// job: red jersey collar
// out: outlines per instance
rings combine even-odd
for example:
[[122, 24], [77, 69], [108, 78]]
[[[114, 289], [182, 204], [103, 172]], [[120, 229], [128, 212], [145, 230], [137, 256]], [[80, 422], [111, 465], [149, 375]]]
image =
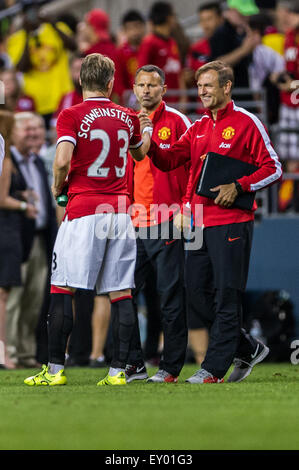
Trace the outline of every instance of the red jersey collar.
[[[217, 115], [216, 121], [218, 121], [224, 118], [233, 111], [234, 105], [234, 103], [232, 99], [224, 108], [218, 110]], [[208, 109], [205, 114], [207, 114], [213, 121], [213, 116], [211, 110]]]
[[159, 120], [161, 115], [165, 109], [165, 103], [166, 102], [162, 101], [161, 102], [157, 109], [152, 113], [151, 114], [151, 118], [153, 122], [153, 124], [155, 123]]

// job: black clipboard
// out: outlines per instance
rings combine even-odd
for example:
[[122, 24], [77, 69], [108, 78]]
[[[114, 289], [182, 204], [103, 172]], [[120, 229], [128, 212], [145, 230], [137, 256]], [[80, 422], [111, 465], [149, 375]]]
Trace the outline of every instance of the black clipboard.
[[[205, 158], [201, 171], [198, 183], [196, 189], [196, 194], [202, 196], [213, 199], [217, 198], [218, 192], [211, 192], [210, 188], [225, 184], [229, 184], [239, 179], [244, 176], [249, 176], [259, 169], [257, 166], [248, 163], [228, 156], [212, 152], [208, 152]], [[238, 196], [231, 207], [235, 207], [245, 210], [251, 210], [255, 199], [255, 192], [244, 192]]]

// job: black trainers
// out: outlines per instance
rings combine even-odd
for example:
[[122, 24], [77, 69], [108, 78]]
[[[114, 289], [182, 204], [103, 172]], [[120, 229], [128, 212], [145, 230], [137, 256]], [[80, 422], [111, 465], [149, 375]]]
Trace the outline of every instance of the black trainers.
[[143, 380], [148, 378], [146, 367], [142, 364], [138, 366], [136, 365], [127, 365], [125, 371], [126, 379], [127, 383], [129, 383], [135, 380]]
[[235, 367], [234, 368], [227, 381], [228, 382], [240, 382], [250, 375], [253, 367], [254, 366], [265, 359], [269, 352], [269, 348], [261, 342], [262, 341], [257, 340], [257, 345], [256, 349], [253, 354], [247, 357], [243, 358], [235, 358], [233, 362]]

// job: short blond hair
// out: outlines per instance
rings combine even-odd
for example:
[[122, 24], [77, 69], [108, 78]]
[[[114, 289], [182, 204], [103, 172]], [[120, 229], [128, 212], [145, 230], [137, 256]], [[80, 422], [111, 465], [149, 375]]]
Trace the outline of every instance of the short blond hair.
[[202, 74], [210, 70], [215, 70], [218, 74], [219, 85], [220, 87], [224, 87], [228, 81], [232, 81], [232, 87], [234, 84], [234, 73], [232, 68], [228, 65], [221, 61], [213, 61], [205, 64], [199, 68], [197, 70], [195, 76], [196, 82]]
[[80, 76], [82, 88], [83, 90], [96, 91], [107, 91], [109, 82], [113, 79], [115, 71], [115, 65], [113, 61], [108, 57], [101, 54], [94, 53], [86, 56], [82, 63], [81, 67]]

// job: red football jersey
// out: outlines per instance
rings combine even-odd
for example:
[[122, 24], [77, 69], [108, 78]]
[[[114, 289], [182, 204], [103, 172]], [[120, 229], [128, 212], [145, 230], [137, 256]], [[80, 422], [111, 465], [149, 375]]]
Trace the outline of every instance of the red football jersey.
[[123, 45], [118, 48], [118, 57], [117, 64], [118, 72], [121, 78], [122, 84], [124, 90], [132, 90], [135, 78], [135, 75], [138, 68], [138, 48], [134, 47], [127, 42], [126, 41]]
[[211, 60], [211, 50], [209, 42], [207, 39], [201, 39], [190, 46], [187, 57], [187, 67], [193, 70], [196, 72], [198, 68], [202, 66]]
[[80, 104], [64, 110], [60, 113], [57, 123], [57, 145], [63, 141], [68, 141], [73, 143], [75, 147], [73, 153], [68, 179], [69, 190], [68, 194], [69, 200], [66, 210], [69, 220], [87, 215], [109, 211], [120, 212], [125, 212], [130, 203], [128, 198], [127, 179], [126, 173], [129, 148], [137, 148], [142, 145], [138, 116], [132, 110], [113, 104], [108, 98], [88, 98]]
[[[179, 81], [182, 68], [177, 44], [175, 40], [171, 38], [166, 38], [154, 34], [150, 34], [144, 38], [140, 46], [138, 66], [140, 67], [149, 64], [155, 65], [162, 69], [165, 73], [165, 82], [169, 89], [179, 89], [180, 85]], [[174, 97], [166, 97], [165, 101], [170, 102], [178, 101], [178, 99]]]
[[[285, 53], [284, 55], [286, 64], [286, 70], [290, 73], [294, 80], [299, 80], [299, 28], [291, 30], [286, 34], [285, 41], [285, 47], [284, 45]], [[298, 107], [298, 101], [296, 93], [288, 92], [281, 92], [281, 101], [288, 106], [294, 108]]]

